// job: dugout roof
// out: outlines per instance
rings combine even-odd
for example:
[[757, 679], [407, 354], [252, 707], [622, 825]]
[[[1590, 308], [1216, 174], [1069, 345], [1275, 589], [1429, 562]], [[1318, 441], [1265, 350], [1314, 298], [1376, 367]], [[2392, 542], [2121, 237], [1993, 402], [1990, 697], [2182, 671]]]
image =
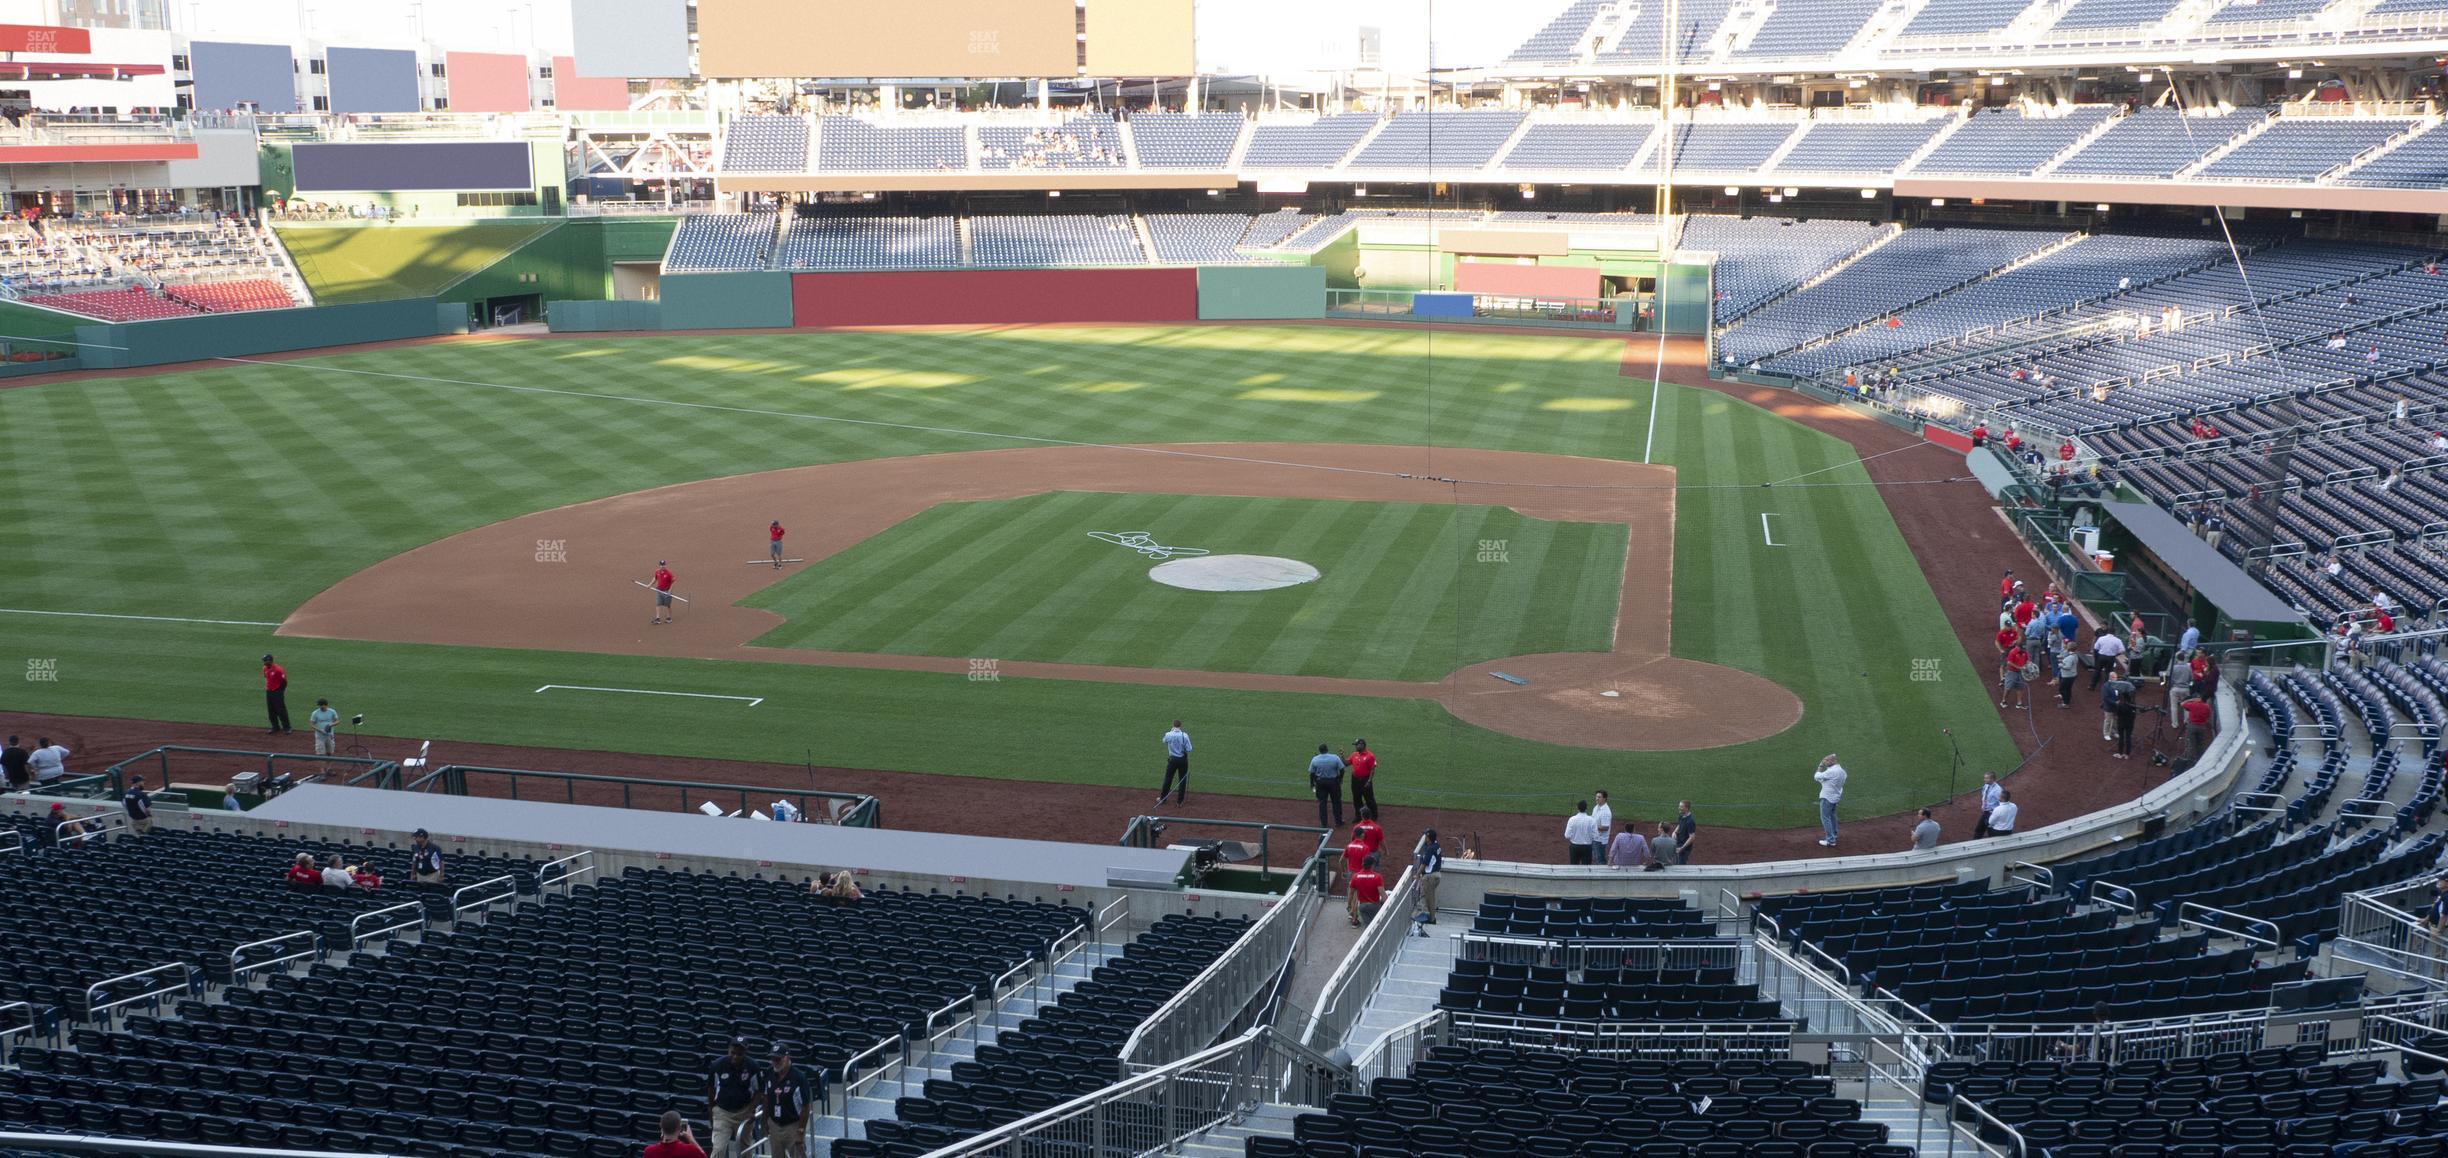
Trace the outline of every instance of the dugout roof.
[[2247, 574], [2155, 504], [2112, 500], [2101, 503], [2110, 518], [2126, 530], [2170, 570], [2190, 584], [2199, 595], [2218, 607], [2230, 620], [2254, 623], [2303, 624], [2303, 614]]

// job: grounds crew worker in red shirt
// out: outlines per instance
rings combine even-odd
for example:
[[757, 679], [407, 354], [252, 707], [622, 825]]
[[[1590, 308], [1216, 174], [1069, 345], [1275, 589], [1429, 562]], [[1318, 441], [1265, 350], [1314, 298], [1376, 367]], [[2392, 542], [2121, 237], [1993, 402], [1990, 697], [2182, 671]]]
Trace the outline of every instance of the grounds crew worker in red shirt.
[[1352, 783], [1351, 796], [1355, 811], [1366, 809], [1372, 815], [1378, 807], [1373, 788], [1373, 775], [1377, 762], [1376, 756], [1369, 749], [1365, 739], [1356, 739], [1347, 764]]
[[1351, 897], [1355, 907], [1352, 923], [1356, 927], [1365, 927], [1377, 913], [1383, 901], [1384, 880], [1378, 870], [1379, 858], [1373, 854], [1366, 858], [1359, 872], [1353, 876], [1351, 884]]
[[267, 734], [286, 734], [292, 730], [290, 717], [285, 702], [285, 691], [288, 681], [284, 670], [276, 663], [272, 654], [267, 653], [262, 656], [262, 666], [269, 726]]
[[656, 613], [650, 624], [671, 623], [672, 600], [670, 593], [674, 578], [665, 561], [659, 561], [653, 576]]
[[769, 524], [769, 552], [773, 565], [777, 569], [783, 569], [783, 542], [786, 531], [777, 519]]

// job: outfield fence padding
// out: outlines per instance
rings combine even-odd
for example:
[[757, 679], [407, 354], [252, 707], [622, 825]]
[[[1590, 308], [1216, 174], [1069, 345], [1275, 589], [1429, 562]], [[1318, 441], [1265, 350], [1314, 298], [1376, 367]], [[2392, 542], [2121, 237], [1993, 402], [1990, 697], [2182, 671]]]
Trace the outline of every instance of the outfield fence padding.
[[159, 365], [219, 357], [241, 357], [367, 343], [429, 337], [466, 330], [465, 306], [439, 305], [433, 297], [402, 300], [85, 325], [76, 329], [85, 367], [118, 368]]
[[553, 332], [598, 332], [649, 331], [663, 328], [661, 303], [657, 301], [551, 301], [545, 306], [549, 329]]
[[775, 272], [663, 275], [659, 287], [662, 326], [674, 330], [762, 328], [787, 328], [793, 324], [790, 274]]
[[[1199, 318], [1198, 270], [1187, 268], [1156, 269], [967, 270], [934, 272], [792, 274], [789, 298], [792, 324], [803, 326], [870, 326], [1149, 322], [1187, 322]], [[664, 292], [668, 310], [671, 279], [666, 279]]]
[[1203, 267], [1197, 271], [1198, 319], [1205, 320], [1319, 319], [1326, 314], [1327, 271], [1322, 267], [1303, 265]]

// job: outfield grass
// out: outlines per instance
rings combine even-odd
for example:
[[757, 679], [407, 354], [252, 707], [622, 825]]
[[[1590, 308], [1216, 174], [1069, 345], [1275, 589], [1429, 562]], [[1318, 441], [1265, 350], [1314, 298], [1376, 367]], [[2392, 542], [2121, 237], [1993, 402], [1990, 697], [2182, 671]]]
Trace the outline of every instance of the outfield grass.
[[514, 220], [438, 226], [362, 224], [348, 227], [307, 225], [276, 227], [281, 243], [289, 252], [318, 304], [328, 305], [429, 296], [487, 266], [552, 226], [551, 222]]
[[[1639, 459], [1648, 437], [1650, 388], [1618, 375], [1619, 342], [1375, 330], [1155, 327], [948, 334], [826, 334], [433, 345], [290, 363], [0, 390], [0, 421], [15, 445], [44, 447], [43, 470], [0, 472], [0, 554], [9, 574], [0, 608], [276, 622], [313, 594], [373, 562], [453, 533], [538, 509], [694, 479], [839, 460], [1016, 445], [956, 430], [1113, 442], [1304, 440], [1469, 446]], [[303, 697], [325, 696], [398, 735], [614, 750], [1144, 786], [1162, 721], [1190, 718], [1211, 785], [1297, 797], [1302, 761], [1318, 740], [1364, 734], [1387, 753], [1388, 786], [1455, 805], [1549, 812], [1603, 769], [1621, 809], [1690, 796], [1718, 823], [1786, 825], [1811, 817], [1809, 767], [1826, 751], [1845, 753], [1860, 814], [1914, 806], [1943, 794], [1949, 765], [1939, 727], [1952, 725], [1973, 771], [2012, 766], [2014, 750], [1883, 505], [1843, 444], [1717, 394], [1665, 388], [1655, 458], [1678, 468], [1675, 653], [1763, 673], [1803, 698], [1805, 719], [1780, 737], [1705, 753], [1601, 754], [1516, 740], [1458, 723], [1434, 703], [1011, 680], [977, 685], [958, 676], [283, 639], [260, 627], [0, 614], [0, 665], [57, 659], [58, 682], [12, 683], [12, 709], [247, 724], [258, 717], [257, 655], [280, 651]], [[692, 701], [553, 699], [532, 694], [541, 683], [584, 683], [767, 696], [751, 713]], [[1935, 683], [1910, 678], [1917, 659], [1939, 661]], [[1814, 471], [1809, 489], [1757, 485]], [[1762, 512], [1774, 512], [1779, 548], [1761, 540]], [[318, 365], [414, 377], [323, 373]]]
[[[1062, 492], [1019, 499], [941, 505], [758, 593], [747, 602], [782, 613], [790, 622], [758, 639], [757, 644], [851, 651], [1428, 682], [1480, 660], [1538, 652], [1608, 650], [1628, 531], [1621, 525], [1547, 522], [1491, 507], [1168, 495]], [[1317, 581], [1270, 591], [1218, 593], [1177, 589], [1149, 579], [1151, 560], [1084, 532], [1148, 530], [1159, 543], [1298, 559], [1320, 569]], [[1471, 555], [1483, 538], [1507, 541], [1507, 567], [1475, 566]]]

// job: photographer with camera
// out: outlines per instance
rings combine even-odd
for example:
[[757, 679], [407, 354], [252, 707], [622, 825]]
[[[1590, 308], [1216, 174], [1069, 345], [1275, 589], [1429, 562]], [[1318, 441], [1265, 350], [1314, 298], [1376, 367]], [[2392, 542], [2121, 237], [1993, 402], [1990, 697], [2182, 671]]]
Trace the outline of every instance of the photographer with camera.
[[2102, 688], [2102, 706], [2105, 720], [2112, 725], [2115, 750], [2112, 754], [2116, 759], [2130, 759], [2132, 751], [2134, 730], [2139, 712], [2137, 682], [2118, 664], [2109, 680]]

